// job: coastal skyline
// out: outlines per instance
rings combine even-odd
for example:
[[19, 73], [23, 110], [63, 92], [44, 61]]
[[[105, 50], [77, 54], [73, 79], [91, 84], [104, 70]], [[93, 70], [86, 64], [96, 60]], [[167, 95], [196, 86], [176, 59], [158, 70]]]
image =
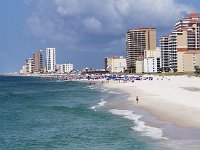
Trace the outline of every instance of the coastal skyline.
[[171, 32], [171, 30], [177, 20], [187, 15], [188, 13], [195, 12], [199, 13], [200, 4], [194, 0], [188, 1], [184, 0], [168, 0], [164, 1], [160, 0], [155, 1], [151, 0], [146, 0], [142, 1], [136, 0], [120, 0], [116, 1], [112, 0], [106, 0], [100, 3], [96, 0], [35, 0], [22, 0], [17, 2], [10, 0], [1, 0], [1, 16], [2, 20], [0, 25], [1, 29], [0, 32], [1, 35], [0, 39], [1, 43], [0, 48], [1, 49], [0, 60], [1, 65], [0, 72], [14, 72], [19, 70], [27, 57], [31, 56], [32, 52], [41, 49], [45, 51], [46, 47], [55, 47], [58, 53], [57, 60], [58, 63], [65, 62], [72, 62], [77, 69], [85, 67], [103, 68], [103, 60], [105, 56], [120, 55], [125, 55], [125, 34], [128, 29], [140, 26], [148, 26], [157, 28], [157, 47], [160, 37]]

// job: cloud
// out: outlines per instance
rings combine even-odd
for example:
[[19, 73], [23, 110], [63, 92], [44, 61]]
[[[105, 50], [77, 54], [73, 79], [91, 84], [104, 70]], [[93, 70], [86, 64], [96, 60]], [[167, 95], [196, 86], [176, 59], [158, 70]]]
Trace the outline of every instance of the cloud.
[[90, 18], [86, 18], [84, 21], [85, 28], [90, 31], [90, 30], [96, 32], [102, 31], [101, 30], [101, 22], [97, 19], [93, 17], [88, 17]]
[[[61, 0], [54, 0], [54, 1], [56, 5], [56, 10], [60, 15], [67, 16], [73, 16], [81, 13], [81, 10], [84, 8], [80, 5], [82, 4], [81, 1], [77, 0], [69, 0], [65, 1]], [[80, 9], [77, 9], [78, 8]]]
[[33, 5], [29, 5], [33, 0], [25, 0], [32, 12], [27, 21], [27, 32], [30, 38], [38, 39], [38, 41], [45, 41], [46, 45], [54, 43], [58, 43], [63, 46], [65, 50], [84, 51], [95, 51], [99, 53], [103, 51], [114, 49], [125, 51], [125, 46], [122, 40], [124, 40], [127, 29], [139, 26], [150, 26], [157, 27], [159, 33], [159, 28], [169, 28], [170, 33], [170, 28], [174, 25], [178, 18], [185, 16], [186, 14], [196, 10], [191, 5], [189, 6], [174, 0], [104, 0], [101, 1], [97, 0], [35, 0]]
[[[36, 19], [39, 18], [40, 22], [42, 17], [45, 24], [46, 26], [48, 22], [58, 25], [55, 19], [56, 18], [65, 24], [65, 28], [66, 27], [75, 31], [75, 32], [79, 32], [80, 28], [83, 28], [82, 22], [84, 25], [84, 30], [95, 33], [97, 29], [105, 34], [116, 34], [116, 29], [120, 34], [126, 27], [133, 26], [141, 26], [151, 24], [155, 24], [155, 26], [166, 26], [171, 23], [184, 14], [189, 12], [194, 9], [184, 4], [180, 4], [174, 0], [157, 0], [155, 3], [155, 0], [104, 0], [100, 2], [97, 0], [49, 0], [41, 0], [33, 11], [32, 19]], [[38, 28], [38, 24], [35, 23], [31, 25], [37, 27], [29, 27], [34, 30], [37, 29], [41, 30], [41, 27]], [[48, 19], [46, 23], [46, 19]]]

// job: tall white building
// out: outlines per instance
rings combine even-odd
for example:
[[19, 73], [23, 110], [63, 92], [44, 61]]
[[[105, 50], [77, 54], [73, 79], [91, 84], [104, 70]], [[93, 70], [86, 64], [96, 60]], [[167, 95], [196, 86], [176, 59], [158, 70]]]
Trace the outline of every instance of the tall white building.
[[46, 62], [47, 68], [46, 68], [48, 73], [50, 73], [55, 72], [56, 68], [56, 49], [54, 48], [46, 48]]

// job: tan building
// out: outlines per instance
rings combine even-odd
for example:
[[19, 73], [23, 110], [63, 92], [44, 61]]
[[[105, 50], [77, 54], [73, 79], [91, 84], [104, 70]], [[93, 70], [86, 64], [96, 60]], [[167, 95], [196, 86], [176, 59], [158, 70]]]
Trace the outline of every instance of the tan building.
[[33, 55], [33, 72], [35, 73], [39, 73], [43, 72], [43, 63], [42, 50], [41, 50], [37, 52], [34, 52]]
[[152, 50], [145, 50], [144, 53], [144, 58], [153, 57], [157, 57], [155, 58], [161, 57], [161, 52], [160, 48], [157, 47], [156, 49]]
[[144, 71], [144, 61], [142, 60], [136, 60], [136, 73], [143, 73]]
[[124, 72], [124, 71], [127, 67], [126, 63], [126, 59], [122, 56], [115, 56], [111, 57], [106, 57], [104, 60], [105, 66], [105, 70], [112, 72]]
[[200, 68], [200, 51], [186, 51], [182, 50], [181, 52], [179, 49], [177, 57], [178, 61], [178, 72], [194, 72], [195, 70], [195, 66], [199, 66]]
[[139, 57], [144, 57], [144, 50], [155, 50], [156, 48], [156, 28], [137, 28], [135, 29], [131, 29], [127, 31], [126, 36], [126, 52], [127, 68], [129, 71], [130, 72], [136, 72], [136, 61], [138, 58]]

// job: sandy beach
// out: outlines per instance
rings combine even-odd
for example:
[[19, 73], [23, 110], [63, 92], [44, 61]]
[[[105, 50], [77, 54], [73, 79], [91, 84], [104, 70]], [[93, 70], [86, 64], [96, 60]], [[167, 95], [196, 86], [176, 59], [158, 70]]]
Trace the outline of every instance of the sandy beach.
[[[116, 81], [110, 81], [102, 85], [106, 88], [115, 89], [130, 94], [129, 100], [132, 101], [133, 105], [136, 107], [144, 109], [151, 113], [153, 115], [159, 118], [164, 121], [168, 121], [180, 127], [186, 127], [200, 129], [200, 120], [198, 114], [200, 114], [200, 78], [195, 77], [179, 76], [153, 76], [153, 80], [136, 80], [133, 82], [127, 82], [127, 83]], [[136, 96], [140, 97], [139, 98], [139, 103], [136, 102]]]

